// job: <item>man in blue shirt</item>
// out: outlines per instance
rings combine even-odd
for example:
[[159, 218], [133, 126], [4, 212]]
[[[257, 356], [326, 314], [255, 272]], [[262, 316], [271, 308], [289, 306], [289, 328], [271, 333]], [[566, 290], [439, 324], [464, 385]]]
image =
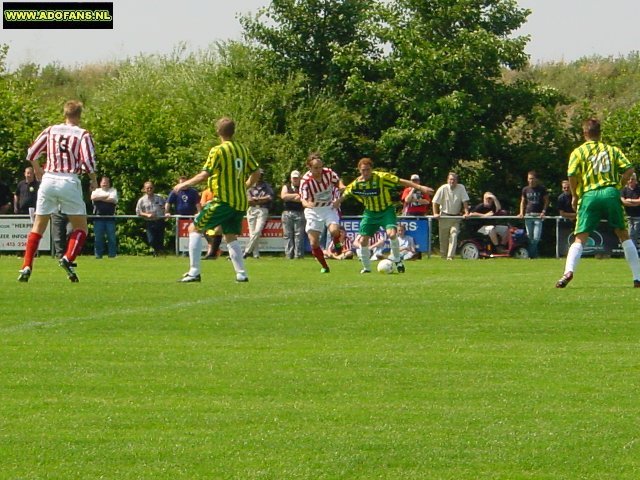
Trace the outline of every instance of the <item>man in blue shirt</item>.
[[[200, 194], [194, 187], [187, 187], [177, 193], [173, 191], [169, 194], [165, 207], [166, 214], [171, 214], [171, 205], [175, 206], [175, 215], [187, 216], [194, 215], [200, 211]], [[178, 183], [182, 183], [188, 179], [184, 176], [180, 176], [178, 182]]]

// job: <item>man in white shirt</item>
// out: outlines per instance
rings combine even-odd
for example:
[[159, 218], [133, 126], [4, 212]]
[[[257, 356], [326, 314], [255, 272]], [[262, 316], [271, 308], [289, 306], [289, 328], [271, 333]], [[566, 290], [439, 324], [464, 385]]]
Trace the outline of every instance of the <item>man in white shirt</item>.
[[461, 227], [461, 222], [459, 218], [445, 218], [453, 216], [462, 216], [466, 217], [469, 213], [469, 197], [464, 186], [458, 183], [458, 175], [453, 172], [449, 172], [447, 179], [447, 183], [438, 188], [433, 199], [433, 206], [434, 218], [438, 219], [440, 246], [440, 256], [448, 260], [452, 260], [456, 252], [458, 235]]

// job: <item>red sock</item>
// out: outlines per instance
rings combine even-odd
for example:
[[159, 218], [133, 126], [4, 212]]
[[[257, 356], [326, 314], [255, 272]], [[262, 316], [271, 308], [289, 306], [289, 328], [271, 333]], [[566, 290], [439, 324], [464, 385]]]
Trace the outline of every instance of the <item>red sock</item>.
[[33, 260], [37, 252], [38, 248], [42, 235], [35, 232], [30, 232], [27, 237], [26, 251], [24, 256], [22, 269], [26, 267], [32, 268]]
[[87, 233], [82, 230], [74, 230], [71, 234], [68, 241], [67, 249], [65, 255], [64, 255], [69, 262], [73, 262], [77, 256], [81, 253], [83, 246], [87, 237]]
[[318, 261], [322, 266], [324, 268], [329, 268], [324, 257], [324, 253], [320, 247], [317, 247], [312, 249], [312, 253], [313, 255]]

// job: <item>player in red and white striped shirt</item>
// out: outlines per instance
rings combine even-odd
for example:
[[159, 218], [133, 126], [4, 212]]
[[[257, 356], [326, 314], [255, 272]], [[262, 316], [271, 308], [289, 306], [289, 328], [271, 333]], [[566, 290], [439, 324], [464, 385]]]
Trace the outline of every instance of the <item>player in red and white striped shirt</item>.
[[340, 195], [340, 189], [345, 188], [338, 175], [331, 169], [323, 166], [323, 162], [319, 154], [313, 152], [307, 160], [308, 172], [303, 175], [300, 190], [302, 204], [305, 208], [306, 230], [310, 242], [313, 255], [322, 266], [321, 273], [329, 273], [329, 267], [324, 257], [324, 253], [320, 245], [320, 236], [326, 225], [333, 240], [336, 251], [339, 255], [342, 250], [340, 239], [339, 211], [331, 205]]
[[[64, 106], [65, 123], [48, 127], [38, 137], [28, 150], [27, 159], [33, 167], [37, 177], [41, 182], [38, 193], [33, 227], [28, 236], [24, 261], [18, 278], [19, 282], [28, 282], [33, 266], [33, 261], [41, 239], [48, 225], [51, 214], [58, 210], [67, 215], [73, 229], [68, 241], [66, 253], [60, 261], [60, 266], [65, 270], [70, 281], [78, 283], [78, 278], [74, 270], [74, 261], [81, 251], [87, 236], [87, 216], [79, 174], [85, 173], [89, 174], [91, 190], [97, 189], [95, 150], [93, 140], [89, 132], [79, 127], [82, 111], [82, 103], [77, 101], [67, 101]], [[43, 170], [37, 159], [46, 153], [46, 162]]]

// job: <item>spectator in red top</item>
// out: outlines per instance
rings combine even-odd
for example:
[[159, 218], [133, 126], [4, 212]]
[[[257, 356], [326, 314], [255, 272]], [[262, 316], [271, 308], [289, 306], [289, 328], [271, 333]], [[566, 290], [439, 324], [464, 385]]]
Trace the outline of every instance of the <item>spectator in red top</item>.
[[[412, 187], [406, 187], [401, 194], [401, 198], [403, 205], [402, 215], [409, 216], [424, 216], [428, 214], [429, 205], [431, 204], [431, 198], [430, 194], [424, 194], [419, 190]], [[411, 177], [411, 181], [417, 184], [420, 184], [420, 176], [414, 173]], [[431, 194], [433, 194], [433, 190], [431, 190]]]

